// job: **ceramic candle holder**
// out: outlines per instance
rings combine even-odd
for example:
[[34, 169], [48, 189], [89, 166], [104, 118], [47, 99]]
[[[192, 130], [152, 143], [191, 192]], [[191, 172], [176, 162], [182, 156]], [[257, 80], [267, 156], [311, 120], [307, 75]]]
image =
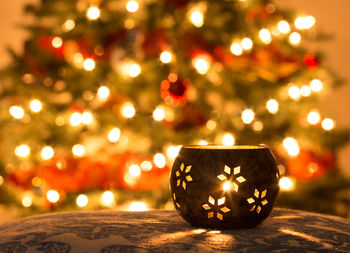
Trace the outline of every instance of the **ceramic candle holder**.
[[264, 146], [223, 146], [208, 145], [204, 146], [183, 146], [173, 164], [170, 180], [171, 195], [176, 209], [182, 217], [192, 225], [197, 227], [226, 229], [250, 228], [255, 226], [269, 216], [279, 190], [278, 182], [279, 180], [279, 172], [274, 158], [268, 147]]

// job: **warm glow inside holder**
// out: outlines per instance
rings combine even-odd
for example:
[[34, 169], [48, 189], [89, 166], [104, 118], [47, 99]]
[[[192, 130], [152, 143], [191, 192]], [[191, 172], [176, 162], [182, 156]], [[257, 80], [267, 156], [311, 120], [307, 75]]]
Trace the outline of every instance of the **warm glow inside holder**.
[[267, 146], [251, 146], [247, 145], [227, 146], [208, 145], [200, 146], [193, 145], [182, 147], [173, 165], [170, 180], [171, 194], [176, 209], [183, 218], [191, 224], [198, 227], [213, 228], [247, 228], [256, 226], [270, 214], [279, 189], [278, 183], [279, 175], [275, 159]]

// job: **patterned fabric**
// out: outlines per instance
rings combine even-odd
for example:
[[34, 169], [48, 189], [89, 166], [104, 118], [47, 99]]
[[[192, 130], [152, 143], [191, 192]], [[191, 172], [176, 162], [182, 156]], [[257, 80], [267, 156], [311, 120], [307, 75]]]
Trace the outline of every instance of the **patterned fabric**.
[[194, 228], [187, 223], [174, 211], [122, 212], [114, 211], [58, 213], [29, 217], [5, 224], [0, 226], [0, 252], [55, 252], [59, 253], [70, 252], [99, 252], [104, 253], [123, 252], [232, 252], [350, 252], [350, 221], [341, 218], [300, 211], [275, 208], [271, 216], [255, 229], [235, 230], [225, 230], [219, 231]]

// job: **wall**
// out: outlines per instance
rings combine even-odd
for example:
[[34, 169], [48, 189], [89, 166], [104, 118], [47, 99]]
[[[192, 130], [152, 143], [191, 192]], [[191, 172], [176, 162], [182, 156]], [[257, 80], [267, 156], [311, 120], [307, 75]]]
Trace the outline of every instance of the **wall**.
[[[349, 12], [350, 4], [350, 0], [307, 0], [276, 0], [276, 5], [300, 10], [300, 14], [310, 14], [316, 17], [317, 21], [317, 26], [328, 32], [331, 32], [335, 38], [331, 41], [317, 43], [311, 46], [321, 49], [328, 57], [328, 64], [343, 78], [350, 80], [349, 62], [350, 56], [350, 52], [349, 48], [350, 42], [350, 17]], [[22, 13], [23, 4], [29, 2], [37, 2], [34, 0], [10, 0], [12, 1], [0, 0], [0, 18], [1, 16], [0, 29], [1, 33], [0, 40], [0, 68], [6, 65], [9, 61], [5, 48], [10, 45], [15, 51], [20, 52], [23, 50], [23, 41], [27, 34], [23, 31], [14, 25], [25, 22]], [[350, 84], [348, 80], [345, 85], [339, 89], [327, 93], [320, 102], [320, 106], [328, 112], [332, 112], [337, 123], [337, 127], [350, 127], [350, 97]], [[345, 173], [350, 176], [350, 163], [347, 161], [350, 156], [350, 145], [347, 145], [340, 153], [339, 160], [340, 166]]]
[[[317, 21], [317, 26], [323, 31], [333, 34], [334, 38], [330, 41], [320, 42], [316, 43], [312, 46], [323, 51], [327, 58], [327, 64], [342, 78], [346, 80], [345, 85], [338, 89], [330, 91], [324, 96], [320, 102], [320, 107], [327, 112], [332, 112], [336, 121], [338, 127], [350, 127], [350, 63], [350, 52], [349, 48], [350, 42], [350, 17], [349, 12], [350, 4], [349, 0], [299, 0], [277, 0], [276, 5], [301, 11], [300, 14], [309, 14], [314, 16]], [[339, 152], [339, 163], [342, 170], [350, 177], [350, 163], [348, 162], [350, 155], [350, 146], [349, 144]]]

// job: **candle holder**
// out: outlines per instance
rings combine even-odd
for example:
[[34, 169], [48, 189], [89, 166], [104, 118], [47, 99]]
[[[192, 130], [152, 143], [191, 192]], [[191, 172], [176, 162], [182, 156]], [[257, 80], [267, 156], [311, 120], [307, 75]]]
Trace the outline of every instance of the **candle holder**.
[[279, 190], [278, 182], [279, 180], [279, 172], [274, 158], [268, 147], [264, 146], [222, 146], [210, 145], [200, 146], [194, 145], [182, 147], [179, 154], [175, 160], [171, 171], [170, 180], [171, 195], [176, 209], [181, 216], [192, 225], [197, 227], [225, 229], [252, 228], [268, 217], [272, 209]]

